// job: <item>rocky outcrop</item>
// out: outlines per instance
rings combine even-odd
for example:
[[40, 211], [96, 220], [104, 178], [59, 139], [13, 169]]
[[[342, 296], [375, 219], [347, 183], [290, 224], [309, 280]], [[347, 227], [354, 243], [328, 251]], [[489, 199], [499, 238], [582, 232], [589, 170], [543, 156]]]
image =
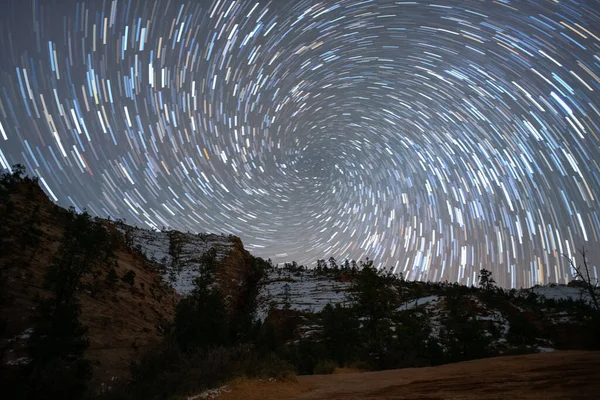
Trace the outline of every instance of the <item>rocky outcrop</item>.
[[176, 231], [156, 231], [131, 227], [119, 223], [118, 228], [123, 234], [128, 245], [141, 253], [161, 271], [164, 281], [173, 287], [177, 293], [184, 296], [190, 293], [194, 287], [194, 279], [200, 275], [206, 261], [204, 257], [209, 251], [214, 249], [215, 253], [216, 269], [215, 282], [223, 293], [227, 303], [232, 313], [240, 309], [247, 280], [252, 268], [254, 257], [244, 249], [241, 239], [237, 237], [212, 234], [201, 234], [184, 233]]
[[[84, 289], [79, 292], [79, 299], [82, 307], [81, 322], [88, 327], [89, 347], [85, 356], [91, 360], [94, 368], [93, 385], [100, 389], [103, 385], [109, 385], [116, 379], [127, 379], [130, 363], [155, 347], [161, 342], [165, 329], [173, 318], [174, 309], [179, 297], [172, 288], [165, 284], [155, 266], [140, 253], [128, 247], [111, 223], [105, 222], [114, 239], [114, 262], [99, 266], [95, 274], [87, 277], [83, 283]], [[4, 355], [0, 366], [3, 370], [0, 375], [7, 376], [11, 373], [4, 369], [27, 363], [26, 341], [32, 331], [36, 297], [49, 295], [44, 286], [44, 277], [59, 246], [66, 222], [66, 211], [51, 202], [37, 185], [29, 183], [23, 183], [10, 193], [10, 200], [13, 205], [11, 212], [3, 214], [3, 224], [10, 234], [3, 238], [3, 250], [0, 255], [0, 264], [4, 269], [5, 282], [3, 294], [7, 301], [2, 310], [2, 316], [6, 321], [6, 328], [0, 342]], [[133, 285], [119, 279], [111, 286], [104, 280], [112, 267], [120, 279], [129, 271], [136, 273]], [[39, 230], [39, 242], [25, 235], [32, 225]]]
[[[101, 220], [114, 238], [114, 262], [99, 266], [96, 274], [86, 277], [83, 290], [78, 293], [82, 308], [81, 322], [88, 327], [89, 347], [85, 356], [92, 361], [94, 369], [92, 385], [97, 389], [111, 386], [117, 380], [128, 379], [131, 362], [156, 349], [173, 319], [176, 303], [193, 289], [193, 281], [200, 273], [203, 255], [212, 248], [216, 250], [217, 269], [215, 282], [224, 293], [233, 316], [240, 309], [247, 277], [251, 269], [253, 258], [244, 248], [240, 239], [232, 236], [183, 233], [174, 231], [162, 232], [130, 227], [120, 222]], [[49, 296], [44, 286], [44, 277], [60, 244], [67, 219], [65, 210], [52, 203], [36, 183], [23, 182], [9, 193], [10, 211], [3, 202], [0, 211], [4, 232], [0, 257], [0, 267], [6, 280], [2, 296], [6, 301], [1, 306], [0, 315], [7, 322], [0, 338], [1, 361], [0, 376], [9, 378], [11, 373], [27, 363], [26, 342], [32, 331], [36, 296]], [[107, 284], [106, 277], [113, 267], [119, 279], [114, 285]], [[130, 271], [135, 274], [133, 285], [120, 279]], [[31, 226], [35, 228], [37, 240], [30, 237]]]

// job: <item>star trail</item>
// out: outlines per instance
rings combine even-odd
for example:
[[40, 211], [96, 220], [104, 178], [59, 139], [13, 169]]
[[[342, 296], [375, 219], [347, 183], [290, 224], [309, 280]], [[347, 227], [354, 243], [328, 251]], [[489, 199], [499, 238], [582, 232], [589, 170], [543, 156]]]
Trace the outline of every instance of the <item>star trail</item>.
[[592, 265], [600, 258], [600, 199], [600, 3], [596, 1], [389, 1], [385, 0], [263, 1], [92, 0], [84, 1], [2, 1], [0, 23], [0, 165], [24, 164], [53, 201], [104, 217], [125, 218], [130, 225], [198, 232], [230, 233], [241, 237], [248, 251], [276, 262], [292, 261], [312, 265], [319, 258], [369, 258], [412, 279], [473, 283], [480, 268], [491, 268], [497, 281], [508, 288], [571, 280], [571, 271], [561, 254], [573, 255], [582, 246], [589, 248]]

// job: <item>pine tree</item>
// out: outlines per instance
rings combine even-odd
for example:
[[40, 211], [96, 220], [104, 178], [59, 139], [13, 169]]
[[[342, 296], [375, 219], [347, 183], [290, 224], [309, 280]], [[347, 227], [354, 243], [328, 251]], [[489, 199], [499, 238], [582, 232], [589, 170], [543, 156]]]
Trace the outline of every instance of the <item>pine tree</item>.
[[114, 267], [114, 266], [109, 269], [109, 271], [104, 279], [106, 283], [109, 288], [113, 288], [116, 284], [118, 281], [118, 276]]
[[346, 365], [351, 362], [356, 360], [358, 349], [360, 346], [360, 338], [358, 333], [360, 323], [358, 319], [354, 317], [351, 309], [342, 307], [338, 304], [334, 306], [328, 303], [321, 313], [323, 330], [322, 332], [323, 342], [328, 352], [328, 357], [335, 361], [340, 365]]
[[185, 352], [197, 348], [205, 348], [230, 344], [230, 331], [227, 308], [222, 292], [213, 284], [217, 265], [216, 254], [216, 249], [212, 248], [203, 254], [200, 276], [194, 280], [194, 288], [191, 294], [180, 301], [176, 308], [175, 325], [175, 337], [179, 345]]
[[360, 333], [374, 367], [380, 367], [380, 362], [386, 351], [386, 346], [390, 341], [393, 334], [391, 329], [390, 318], [400, 305], [400, 299], [393, 285], [394, 278], [383, 276], [373, 265], [372, 261], [368, 260], [362, 264], [362, 268], [349, 289], [348, 300], [353, 305], [358, 317], [363, 320], [363, 326]]
[[61, 245], [45, 278], [45, 284], [51, 293], [50, 297], [39, 300], [36, 308], [35, 327], [28, 344], [29, 355], [31, 360], [26, 372], [29, 383], [26, 388], [28, 399], [49, 398], [77, 399], [82, 397], [86, 391], [87, 381], [91, 376], [91, 366], [89, 361], [84, 358], [84, 353], [88, 346], [88, 341], [86, 337], [87, 328], [80, 323], [79, 319], [81, 308], [76, 295], [81, 285], [82, 278], [93, 272], [97, 264], [103, 260], [110, 251], [110, 238], [106, 229], [98, 222], [92, 221], [87, 213], [77, 214], [72, 207], [67, 215], [67, 225], [61, 241]]
[[482, 269], [480, 272], [479, 279], [479, 283], [480, 287], [486, 290], [491, 290], [495, 288], [495, 283], [496, 283], [492, 276], [492, 272], [486, 269]]
[[337, 267], [337, 263], [334, 257], [330, 257], [328, 261], [329, 265], [329, 267], [333, 270], [337, 270], [338, 266]]
[[283, 287], [284, 291], [284, 305], [283, 305], [285, 310], [289, 310], [291, 308], [290, 291], [290, 286], [287, 282]]

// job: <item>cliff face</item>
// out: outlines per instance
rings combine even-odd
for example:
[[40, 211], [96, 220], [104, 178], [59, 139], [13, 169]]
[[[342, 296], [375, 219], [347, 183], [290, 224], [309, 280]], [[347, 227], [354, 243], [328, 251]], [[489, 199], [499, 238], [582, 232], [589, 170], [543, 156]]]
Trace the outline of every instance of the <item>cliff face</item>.
[[[85, 356], [92, 361], [94, 369], [92, 385], [97, 389], [108, 386], [116, 380], [128, 379], [130, 363], [156, 348], [162, 340], [164, 333], [174, 316], [175, 306], [180, 298], [192, 290], [194, 277], [198, 276], [202, 255], [211, 248], [216, 248], [217, 267], [216, 282], [224, 293], [234, 315], [252, 259], [238, 238], [213, 235], [196, 235], [177, 232], [158, 232], [130, 227], [124, 224], [102, 220], [113, 237], [116, 262], [99, 266], [96, 274], [86, 277], [83, 283], [85, 287], [78, 295], [82, 307], [81, 322], [88, 327], [89, 347]], [[0, 257], [0, 266], [5, 281], [1, 288], [3, 302], [0, 306], [0, 317], [6, 321], [4, 329], [0, 329], [0, 376], [8, 378], [21, 366], [27, 364], [26, 342], [33, 329], [36, 297], [50, 295], [44, 287], [44, 277], [60, 244], [67, 220], [66, 211], [52, 203], [36, 184], [23, 182], [9, 192], [10, 208], [0, 204], [0, 215], [3, 230]], [[109, 285], [105, 278], [113, 266], [119, 279], [114, 285]], [[120, 279], [129, 271], [135, 272], [133, 285]], [[32, 227], [38, 232], [33, 239], [30, 234]]]
[[217, 266], [215, 282], [223, 293], [231, 312], [235, 313], [239, 308], [239, 304], [254, 258], [245, 250], [239, 237], [210, 234], [194, 234], [175, 231], [160, 232], [120, 225], [118, 229], [122, 232], [127, 243], [142, 254], [149, 260], [155, 262], [165, 282], [169, 283], [179, 295], [187, 295], [194, 289], [194, 279], [199, 276], [204, 262], [203, 257], [209, 250], [214, 249]]

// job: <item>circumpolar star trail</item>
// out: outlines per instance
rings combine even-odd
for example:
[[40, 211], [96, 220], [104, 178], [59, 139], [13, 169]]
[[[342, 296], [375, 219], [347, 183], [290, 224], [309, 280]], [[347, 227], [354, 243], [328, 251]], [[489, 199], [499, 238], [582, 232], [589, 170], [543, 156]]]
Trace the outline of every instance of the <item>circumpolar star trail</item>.
[[19, 162], [40, 178], [40, 184], [53, 201], [104, 217], [123, 218], [135, 226], [240, 235], [250, 252], [280, 262], [293, 260], [312, 265], [319, 258], [369, 258], [412, 279], [473, 282], [480, 267], [491, 269], [497, 281], [508, 288], [571, 280], [570, 268], [561, 255], [586, 245], [593, 265], [599, 258], [600, 206], [600, 1], [407, 1], [361, 0], [249, 1], [35, 0], [2, 2], [0, 9], [0, 162], [3, 168]]

